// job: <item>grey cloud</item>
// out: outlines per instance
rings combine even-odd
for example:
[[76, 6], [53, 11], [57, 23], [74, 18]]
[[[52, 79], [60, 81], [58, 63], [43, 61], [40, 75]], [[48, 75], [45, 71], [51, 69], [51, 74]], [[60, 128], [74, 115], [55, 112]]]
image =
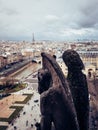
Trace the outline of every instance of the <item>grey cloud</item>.
[[16, 15], [20, 13], [16, 10], [12, 8], [3, 8], [1, 9], [0, 10], [1, 15], [2, 14], [11, 15]]
[[83, 5], [80, 9], [80, 19], [78, 20], [78, 24], [82, 27], [87, 28], [91, 28], [95, 26], [98, 22], [98, 16], [97, 18], [98, 14], [98, 0], [92, 0], [94, 1], [90, 0], [92, 1], [87, 0], [87, 1], [84, 6]]

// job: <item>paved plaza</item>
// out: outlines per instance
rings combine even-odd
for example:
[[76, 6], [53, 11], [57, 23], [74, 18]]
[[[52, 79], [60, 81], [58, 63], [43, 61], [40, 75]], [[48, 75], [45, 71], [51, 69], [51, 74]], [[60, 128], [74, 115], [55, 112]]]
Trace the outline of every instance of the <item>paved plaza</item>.
[[[35, 90], [34, 95], [28, 103], [26, 104], [25, 105], [23, 109], [20, 113], [20, 116], [15, 119], [8, 127], [7, 130], [15, 130], [16, 127], [17, 129], [18, 130], [35, 130], [35, 123], [40, 121], [40, 117], [39, 102], [39, 95]], [[33, 101], [38, 100], [38, 102], [35, 102]]]
[[[10, 124], [7, 123], [9, 122], [0, 122], [0, 125], [8, 126], [7, 130], [16, 130], [14, 129], [21, 130], [35, 130], [35, 123], [40, 121], [40, 113], [39, 100], [40, 96], [37, 91], [37, 86], [38, 86], [37, 82], [36, 73], [33, 74], [28, 76], [24, 81], [28, 85], [27, 88], [24, 89], [17, 92], [13, 93], [9, 96], [1, 100], [0, 101], [0, 117], [3, 117], [8, 118], [14, 111], [14, 109], [9, 109], [10, 106], [23, 106], [22, 112], [21, 110], [19, 116], [17, 116], [17, 118], [13, 120], [14, 121]], [[25, 104], [16, 104], [15, 101], [24, 101], [26, 97], [27, 96], [22, 94], [33, 94], [32, 98]]]
[[27, 96], [25, 95], [17, 94], [19, 95], [13, 94], [9, 95], [11, 96], [6, 97], [1, 100], [0, 101], [0, 117], [3, 118], [8, 118], [14, 111], [15, 110], [8, 107], [15, 105], [14, 103], [17, 101], [24, 101]]

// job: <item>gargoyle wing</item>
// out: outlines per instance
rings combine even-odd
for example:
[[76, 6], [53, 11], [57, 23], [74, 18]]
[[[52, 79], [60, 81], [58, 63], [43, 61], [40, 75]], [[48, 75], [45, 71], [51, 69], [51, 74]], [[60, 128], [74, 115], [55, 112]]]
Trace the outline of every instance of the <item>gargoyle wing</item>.
[[[73, 102], [72, 96], [67, 82], [63, 73], [60, 67], [55, 58], [50, 55], [46, 53], [41, 53], [42, 59], [42, 67], [45, 69], [47, 69], [51, 72], [53, 81], [53, 87], [56, 86], [57, 87], [61, 86], [63, 89], [64, 91], [65, 89], [65, 95], [64, 93], [65, 97], [65, 101], [66, 99], [69, 103], [69, 108], [73, 109], [72, 110], [72, 113], [74, 113], [77, 126], [78, 129], [78, 124], [76, 112]], [[66, 104], [66, 101], [65, 102]]]
[[67, 96], [68, 94], [68, 98], [70, 94], [71, 95], [69, 88], [67, 84], [67, 82], [63, 73], [60, 67], [55, 58], [54, 58], [50, 55], [46, 53], [41, 53], [42, 59], [42, 65], [44, 69], [48, 69], [51, 73], [52, 74], [53, 84], [57, 86], [61, 85], [62, 86], [64, 87], [66, 94]]

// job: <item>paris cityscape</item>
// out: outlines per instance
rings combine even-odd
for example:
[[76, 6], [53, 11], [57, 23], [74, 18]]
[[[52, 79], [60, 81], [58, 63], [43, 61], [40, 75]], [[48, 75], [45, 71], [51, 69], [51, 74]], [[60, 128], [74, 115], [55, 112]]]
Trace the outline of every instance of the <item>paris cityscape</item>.
[[[31, 130], [35, 129], [34, 123], [41, 121], [40, 120], [39, 98], [40, 97], [38, 93], [38, 82], [37, 75], [38, 69], [40, 69], [42, 65], [41, 62], [42, 64], [41, 52], [45, 52], [51, 55], [56, 55], [58, 64], [59, 64], [66, 78], [68, 72], [67, 68], [63, 62], [61, 57], [63, 52], [66, 50], [71, 49], [77, 51], [82, 59], [85, 66], [85, 70], [83, 70], [86, 75], [88, 81], [89, 91], [89, 96], [91, 104], [92, 113], [92, 117], [90, 120], [90, 125], [91, 129], [96, 128], [98, 127], [98, 121], [97, 123], [98, 113], [98, 105], [97, 107], [98, 101], [98, 87], [97, 89], [98, 83], [98, 50], [97, 45], [98, 47], [98, 42], [58, 42], [44, 41], [38, 42], [33, 40], [32, 42], [27, 42], [23, 41], [19, 42], [7, 41], [1, 41], [0, 44], [0, 87], [0, 99], [0, 108], [1, 106], [0, 113], [0, 126], [2, 130], [3, 130], [3, 127], [8, 130], [13, 130], [17, 128], [19, 130]], [[10, 120], [11, 115], [15, 114], [15, 107], [20, 108], [21, 111], [11, 119]], [[29, 97], [30, 95], [29, 101], [25, 102], [27, 96]], [[21, 125], [21, 121], [22, 123], [24, 125]]]
[[61, 0], [28, 0], [30, 1], [22, 0], [10, 0], [8, 1], [4, 0], [0, 0], [0, 130], [68, 130], [98, 130], [98, 16], [98, 0], [81, 0], [83, 1], [75, 0]]

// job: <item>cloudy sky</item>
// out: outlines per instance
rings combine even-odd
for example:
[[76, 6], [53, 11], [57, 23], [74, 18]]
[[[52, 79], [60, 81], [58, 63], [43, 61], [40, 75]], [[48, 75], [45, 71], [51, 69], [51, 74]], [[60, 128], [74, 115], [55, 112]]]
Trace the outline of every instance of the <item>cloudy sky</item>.
[[32, 33], [36, 34], [35, 35], [35, 39], [38, 40], [57, 40], [61, 41], [68, 40], [87, 39], [94, 40], [98, 40], [98, 0], [0, 0], [0, 40], [27, 40], [31, 41], [32, 39]]

